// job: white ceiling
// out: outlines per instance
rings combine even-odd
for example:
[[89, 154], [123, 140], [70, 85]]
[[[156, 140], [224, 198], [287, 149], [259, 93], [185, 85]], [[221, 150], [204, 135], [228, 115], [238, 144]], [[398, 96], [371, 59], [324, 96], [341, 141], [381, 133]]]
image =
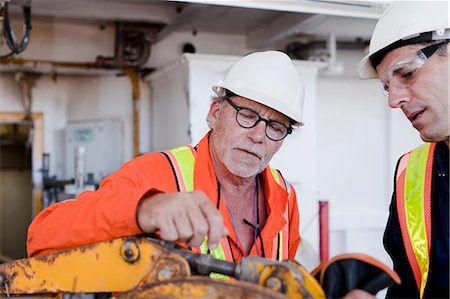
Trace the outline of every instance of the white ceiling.
[[47, 18], [77, 20], [93, 22], [103, 22], [122, 21], [158, 23], [165, 25], [157, 39], [162, 40], [175, 30], [202, 31], [215, 33], [242, 34], [247, 36], [249, 46], [253, 48], [262, 47], [301, 35], [307, 35], [323, 38], [332, 33], [336, 36], [337, 40], [349, 41], [359, 39], [365, 40], [369, 38], [377, 19], [388, 1], [328, 1], [306, 0], [255, 0], [251, 1], [239, 0], [197, 0], [175, 1], [149, 0], [32, 0], [32, 16], [36, 18]]

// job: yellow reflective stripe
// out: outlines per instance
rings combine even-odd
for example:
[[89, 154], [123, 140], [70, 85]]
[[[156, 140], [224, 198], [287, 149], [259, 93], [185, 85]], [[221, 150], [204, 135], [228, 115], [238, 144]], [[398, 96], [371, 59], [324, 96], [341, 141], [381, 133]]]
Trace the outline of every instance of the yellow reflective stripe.
[[[279, 185], [288, 192], [288, 199], [286, 205], [286, 212], [288, 209], [288, 207], [290, 192], [288, 184], [290, 184], [284, 180], [276, 169], [269, 167], [270, 170], [274, 179], [278, 184]], [[286, 235], [286, 236], [282, 233], [287, 229], [288, 225], [288, 222], [285, 227], [278, 233], [278, 248], [279, 254], [278, 259], [279, 261], [283, 261], [283, 247], [284, 249], [283, 242], [283, 238], [287, 237], [287, 236], [289, 232], [287, 230]], [[288, 221], [287, 217], [285, 221]]]
[[[214, 258], [225, 261], [226, 259], [224, 251], [220, 243], [215, 249], [210, 251], [209, 254], [213, 256]], [[208, 248], [207, 243], [208, 239], [206, 235], [203, 242], [200, 246], [200, 250], [202, 254], [208, 254]], [[211, 273], [210, 276], [211, 278], [224, 279], [230, 279], [230, 277], [229, 276], [217, 273]]]
[[279, 239], [278, 245], [279, 255], [278, 259], [279, 261], [283, 261], [283, 234], [283, 230], [281, 230], [278, 235]]
[[178, 166], [184, 183], [186, 192], [192, 192], [194, 189], [194, 177], [195, 159], [194, 155], [189, 147], [186, 146], [182, 146], [168, 151], [173, 154], [177, 161]]
[[422, 279], [420, 289], [420, 297], [423, 298], [424, 291], [427, 281], [429, 266], [428, 241], [426, 231], [424, 209], [424, 191], [426, 166], [430, 144], [426, 143], [411, 152], [408, 162], [405, 178], [405, 214], [409, 237], [413, 246], [413, 250], [422, 275]]
[[283, 187], [281, 183], [281, 179], [277, 170], [271, 167], [269, 167], [273, 177], [278, 184]]
[[[190, 192], [194, 191], [194, 179], [195, 157], [191, 149], [187, 146], [182, 146], [168, 151], [172, 153], [175, 158], [177, 165], [174, 165], [175, 169], [180, 171], [181, 177], [177, 178], [180, 184], [184, 184], [186, 192]], [[221, 245], [219, 244], [214, 250], [210, 251], [210, 254], [217, 259], [225, 260], [225, 254]], [[208, 254], [208, 248], [207, 243], [208, 239], [206, 235], [203, 242], [200, 246], [200, 252], [203, 254]], [[215, 273], [211, 273], [209, 277], [215, 278], [226, 279], [230, 279], [228, 276], [221, 274]]]

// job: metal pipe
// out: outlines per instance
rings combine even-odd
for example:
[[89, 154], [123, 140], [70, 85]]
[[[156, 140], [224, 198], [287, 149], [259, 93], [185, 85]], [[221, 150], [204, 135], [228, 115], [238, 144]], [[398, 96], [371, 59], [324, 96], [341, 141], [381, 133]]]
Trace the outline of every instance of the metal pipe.
[[77, 195], [83, 191], [84, 191], [85, 187], [84, 183], [85, 169], [85, 153], [86, 151], [84, 147], [76, 147], [75, 150], [75, 181], [76, 193]]
[[35, 67], [39, 65], [49, 65], [55, 67], [81, 68], [94, 69], [105, 69], [94, 62], [79, 62], [57, 61], [47, 60], [27, 59], [11, 57], [7, 58], [0, 58], [0, 64], [7, 64], [27, 66], [31, 66]]
[[[138, 71], [131, 69], [125, 69], [124, 72], [130, 80], [132, 89], [133, 113], [133, 154], [136, 158], [139, 154], [140, 139], [139, 135], [140, 133], [139, 129], [140, 117], [140, 91]], [[10, 57], [8, 58], [0, 58], [0, 64], [7, 64], [35, 66], [42, 65], [49, 65], [53, 67], [84, 68], [91, 69], [109, 69], [111, 68], [100, 65], [96, 62], [76, 62], [58, 61], [44, 60], [26, 59]]]
[[160, 29], [161, 25], [144, 25], [132, 24], [121, 22], [116, 22], [115, 47], [114, 56], [112, 57], [97, 56], [96, 63], [104, 68], [112, 69], [117, 68], [140, 68], [147, 62], [151, 51], [151, 43], [155, 38], [157, 33]]
[[133, 154], [135, 158], [139, 155], [140, 139], [140, 91], [139, 78], [137, 72], [133, 70], [129, 69], [124, 71], [130, 80], [132, 87], [133, 114]]
[[323, 262], [329, 260], [329, 205], [328, 201], [319, 201], [319, 251], [320, 261]]
[[337, 51], [337, 47], [336, 36], [334, 33], [330, 33], [327, 40], [327, 47], [329, 55], [328, 65], [331, 66], [335, 64], [336, 63]]

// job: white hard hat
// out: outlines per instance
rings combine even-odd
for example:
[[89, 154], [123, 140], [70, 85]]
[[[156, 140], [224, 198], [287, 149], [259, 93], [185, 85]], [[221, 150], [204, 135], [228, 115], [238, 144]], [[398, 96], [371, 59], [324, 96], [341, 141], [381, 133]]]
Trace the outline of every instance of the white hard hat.
[[358, 73], [360, 78], [364, 79], [377, 78], [378, 74], [374, 68], [388, 52], [405, 45], [436, 40], [450, 39], [449, 1], [399, 1], [391, 4], [383, 13], [376, 25], [370, 43], [369, 54], [362, 59], [358, 66]]
[[295, 121], [297, 125], [303, 125], [302, 117], [304, 97], [305, 93], [303, 80], [288, 55], [279, 51], [267, 51], [263, 52], [256, 52], [245, 56], [234, 65], [230, 69], [223, 80], [219, 80], [217, 84], [211, 88], [220, 98], [226, 95], [226, 89], [239, 96], [247, 98], [264, 105], [281, 113]]

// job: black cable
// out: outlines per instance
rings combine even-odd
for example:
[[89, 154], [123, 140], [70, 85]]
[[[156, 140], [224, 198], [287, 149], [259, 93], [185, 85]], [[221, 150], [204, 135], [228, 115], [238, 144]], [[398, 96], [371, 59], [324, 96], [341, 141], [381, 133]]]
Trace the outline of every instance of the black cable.
[[[261, 233], [261, 231], [258, 223], [256, 226], [254, 225], [246, 219], [244, 217], [243, 222], [246, 224], [251, 227], [255, 230], [256, 230], [256, 233], [260, 240], [261, 252], [261, 257], [265, 257], [265, 252], [262, 238]], [[257, 241], [255, 240], [254, 240], [255, 242]]]
[[9, 14], [9, 1], [5, 1], [3, 9], [3, 23], [4, 35], [6, 43], [11, 52], [5, 55], [0, 56], [2, 58], [6, 58], [15, 54], [19, 54], [25, 50], [28, 44], [30, 39], [31, 23], [31, 6], [27, 5], [22, 6], [22, 8], [24, 19], [24, 33], [21, 42], [17, 43], [14, 32], [11, 26]]
[[[262, 257], [265, 257], [265, 253], [264, 246], [261, 234], [260, 224], [259, 209], [259, 184], [258, 175], [256, 178], [256, 225], [252, 224], [251, 222], [244, 218], [243, 222], [253, 228], [256, 232], [257, 238], [258, 236], [260, 240], [261, 252]], [[253, 241], [256, 242], [256, 239]]]
[[218, 188], [217, 197], [217, 202], [216, 207], [218, 211], [220, 207], [221, 192], [220, 187], [220, 185], [217, 179], [216, 178], [217, 190]]
[[265, 257], [265, 253], [264, 246], [261, 234], [260, 224], [259, 211], [259, 174], [256, 179], [257, 179], [256, 184], [256, 195], [257, 201], [256, 205], [257, 223], [256, 228], [257, 226], [257, 236], [259, 236], [260, 240], [261, 249], [262, 255], [262, 257]]

